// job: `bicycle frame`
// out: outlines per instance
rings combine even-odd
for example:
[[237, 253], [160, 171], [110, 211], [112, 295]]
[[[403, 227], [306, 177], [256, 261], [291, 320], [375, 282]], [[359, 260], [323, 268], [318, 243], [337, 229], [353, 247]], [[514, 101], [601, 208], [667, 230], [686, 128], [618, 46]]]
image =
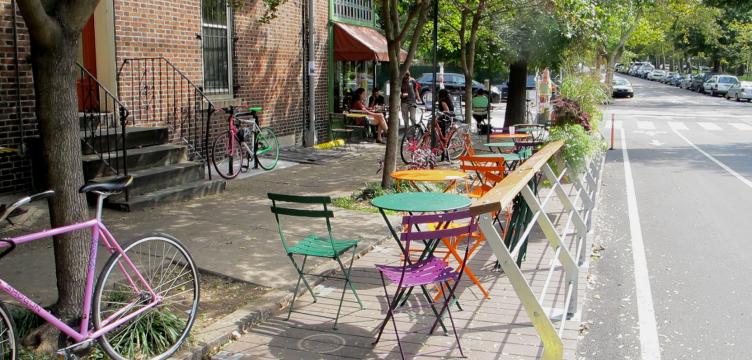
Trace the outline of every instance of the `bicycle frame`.
[[[77, 342], [95, 339], [99, 337], [161, 303], [163, 299], [157, 295], [120, 246], [101, 220], [101, 210], [99, 210], [96, 217], [92, 220], [16, 237], [3, 239], [13, 245], [1, 244], [0, 248], [23, 244], [44, 238], [86, 229], [92, 229], [92, 239], [90, 248], [80, 326], [77, 331], [0, 278], [0, 290], [17, 300], [21, 305], [33, 312]], [[97, 252], [100, 239], [108, 251], [112, 254], [119, 253], [124, 259], [127, 266], [138, 276], [134, 281], [122, 264], [118, 264], [121, 271], [135, 292], [141, 292], [145, 290], [150, 294], [152, 301], [141, 308], [119, 319], [114, 319], [120, 316], [139, 302], [132, 302], [102, 321], [102, 326], [98, 331], [90, 332], [89, 325], [91, 311]], [[99, 199], [100, 207], [103, 199]]]
[[[255, 119], [252, 123], [253, 143], [254, 149], [252, 150], [247, 146], [242, 149], [253, 156], [254, 162], [253, 169], [259, 169], [258, 150], [258, 143], [257, 138], [260, 131], [259, 118], [255, 111], [251, 111], [251, 116]], [[237, 135], [239, 130], [235, 123], [236, 118], [235, 113], [231, 113], [228, 122], [229, 122], [230, 142], [229, 148], [226, 150], [231, 162], [232, 162], [232, 155], [235, 150], [235, 146], [240, 146], [240, 144], [236, 144]], [[232, 163], [230, 163], [231, 167]]]

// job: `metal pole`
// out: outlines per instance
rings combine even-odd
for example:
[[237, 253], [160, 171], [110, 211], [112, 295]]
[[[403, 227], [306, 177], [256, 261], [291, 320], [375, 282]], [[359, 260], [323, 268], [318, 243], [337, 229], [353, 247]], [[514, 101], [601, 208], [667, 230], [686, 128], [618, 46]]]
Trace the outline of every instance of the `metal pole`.
[[315, 38], [314, 27], [315, 11], [314, 0], [307, 0], [308, 8], [308, 71], [309, 113], [308, 132], [307, 130], [305, 145], [309, 147], [313, 146], [316, 142], [315, 113], [315, 63], [314, 59], [315, 55]]
[[[437, 58], [438, 46], [438, 0], [433, 0], [433, 32], [432, 36], [433, 40], [433, 57], [432, 61], [433, 69], [432, 96], [432, 112], [431, 121], [435, 123], [436, 117], [437, 99], [438, 95], [437, 82], [437, 72], [438, 62]], [[434, 132], [431, 132], [431, 148], [436, 147], [437, 140]], [[432, 122], [431, 126], [434, 126]], [[432, 127], [429, 127], [430, 130]]]
[[609, 150], [613, 150], [614, 148], [614, 134], [615, 114], [612, 113], [611, 121], [612, 119], [611, 128], [611, 145], [609, 149]]

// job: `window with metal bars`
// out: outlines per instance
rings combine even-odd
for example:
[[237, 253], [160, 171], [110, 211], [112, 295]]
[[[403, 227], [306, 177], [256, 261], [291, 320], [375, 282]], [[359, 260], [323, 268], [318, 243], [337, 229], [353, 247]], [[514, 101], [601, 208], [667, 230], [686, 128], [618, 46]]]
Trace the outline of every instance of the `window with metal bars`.
[[332, 0], [333, 4], [334, 16], [338, 19], [353, 20], [353, 21], [369, 23], [373, 21], [373, 13], [372, 0]]
[[202, 33], [204, 77], [204, 89], [207, 94], [231, 94], [232, 83], [231, 40], [232, 21], [231, 10], [227, 0], [202, 0]]

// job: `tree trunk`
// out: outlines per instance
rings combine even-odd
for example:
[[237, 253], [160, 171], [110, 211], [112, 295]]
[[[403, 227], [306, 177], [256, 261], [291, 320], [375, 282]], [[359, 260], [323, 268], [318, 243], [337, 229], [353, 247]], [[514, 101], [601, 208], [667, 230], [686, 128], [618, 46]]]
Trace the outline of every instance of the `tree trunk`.
[[[77, 111], [76, 72], [76, 51], [79, 42], [78, 33], [63, 32], [60, 36], [61, 40], [48, 47], [37, 46], [32, 37], [32, 62], [36, 100], [36, 111], [47, 169], [48, 179], [48, 187], [55, 191], [55, 196], [49, 200], [49, 206], [52, 228], [86, 220], [88, 212], [85, 196], [77, 192], [78, 188], [84, 184], [82, 164], [79, 122]], [[86, 230], [54, 237], [55, 262], [57, 274], [58, 301], [54, 308], [56, 314], [66, 320], [79, 317], [82, 304], [90, 238], [90, 232]]]
[[[472, 81], [472, 73], [468, 73], [470, 74], [465, 73], [466, 79], [464, 92], [464, 96], [465, 106], [464, 111], [465, 123], [471, 128], [473, 120], [472, 113], [472, 98], [473, 94]], [[456, 104], [457, 106], [461, 106], [461, 104]], [[489, 99], [490, 102], [490, 95], [488, 95]], [[490, 113], [489, 116], [490, 119]]]
[[[402, 75], [399, 68], [399, 64], [395, 62], [389, 62], [390, 73], [389, 119], [385, 153], [383, 165], [382, 184], [382, 188], [391, 188], [393, 184], [391, 173], [395, 171], [399, 141], [399, 117], [401, 102], [400, 96], [401, 92], [401, 87]], [[404, 120], [408, 126], [407, 119]]]
[[526, 111], [526, 94], [527, 72], [528, 63], [526, 57], [522, 57], [510, 65], [509, 81], [508, 88], [508, 97], [505, 115], [504, 128], [513, 125], [525, 123]]

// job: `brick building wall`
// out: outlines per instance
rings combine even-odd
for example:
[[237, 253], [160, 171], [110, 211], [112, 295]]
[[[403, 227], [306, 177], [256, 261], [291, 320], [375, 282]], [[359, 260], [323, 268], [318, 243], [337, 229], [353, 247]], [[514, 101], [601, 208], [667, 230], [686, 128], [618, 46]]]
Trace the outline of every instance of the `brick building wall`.
[[[278, 17], [267, 24], [257, 22], [265, 10], [261, 1], [247, 1], [245, 7], [234, 11], [234, 35], [233, 77], [236, 90], [234, 97], [246, 103], [265, 107], [261, 123], [271, 126], [280, 136], [293, 135], [297, 144], [302, 142], [307, 100], [303, 86], [302, 7], [306, 0], [290, 0], [279, 8]], [[132, 0], [114, 0], [114, 15], [116, 68], [120, 69], [126, 59], [163, 56], [171, 62], [197, 86], [203, 86], [202, 42], [196, 35], [201, 33], [201, 0], [150, 1]], [[16, 89], [20, 89], [21, 111], [26, 137], [36, 135], [32, 70], [28, 58], [30, 54], [29, 40], [20, 11], [17, 15], [20, 78], [17, 82], [14, 61], [12, 10], [10, 0], [0, 0], [0, 146], [18, 148], [21, 141], [21, 133], [17, 116]], [[327, 137], [328, 110], [327, 56], [328, 50], [328, 0], [315, 0], [316, 10], [315, 86], [317, 127], [319, 140]], [[157, 106], [160, 95], [170, 91], [170, 87], [148, 86], [152, 96], [148, 102], [136, 103], [136, 93], [145, 91], [143, 87], [123, 86], [120, 80], [118, 92], [131, 114], [131, 121], [141, 114], [151, 114], [148, 121], [133, 125], [147, 126], [164, 125], [161, 119], [176, 120], [164, 114], [170, 104]], [[32, 182], [31, 161], [24, 157], [0, 154], [0, 193], [30, 190]], [[226, 115], [219, 113], [212, 118], [215, 133], [224, 129]], [[123, 77], [130, 76], [127, 65], [123, 71]]]
[[[0, 57], [0, 147], [5, 147], [17, 149], [21, 146], [22, 138], [17, 102], [20, 98], [20, 117], [24, 124], [23, 129], [25, 138], [36, 134], [36, 121], [34, 115], [35, 106], [31, 64], [28, 60], [30, 53], [30, 44], [28, 34], [20, 12], [16, 9], [16, 27], [18, 31], [18, 51], [19, 73], [17, 78], [15, 62], [15, 53], [13, 45], [13, 10], [10, 0], [0, 0]], [[28, 158], [12, 154], [0, 154], [0, 193], [26, 191], [30, 189], [31, 180], [31, 163]]]
[[[292, 0], [287, 2], [278, 9], [277, 18], [266, 24], [262, 24], [257, 21], [264, 14], [264, 5], [259, 1], [246, 3], [245, 7], [235, 11], [235, 52], [234, 56], [235, 82], [237, 89], [236, 97], [243, 98], [248, 104], [259, 105], [265, 107], [263, 122], [272, 126], [279, 136], [294, 135], [299, 143], [304, 129], [308, 101], [303, 81], [304, 67], [305, 50], [303, 46], [302, 30], [305, 25], [302, 13], [305, 0]], [[327, 123], [327, 100], [328, 0], [316, 0], [315, 45], [315, 54], [316, 72], [315, 85], [317, 129], [320, 137], [325, 135]]]

